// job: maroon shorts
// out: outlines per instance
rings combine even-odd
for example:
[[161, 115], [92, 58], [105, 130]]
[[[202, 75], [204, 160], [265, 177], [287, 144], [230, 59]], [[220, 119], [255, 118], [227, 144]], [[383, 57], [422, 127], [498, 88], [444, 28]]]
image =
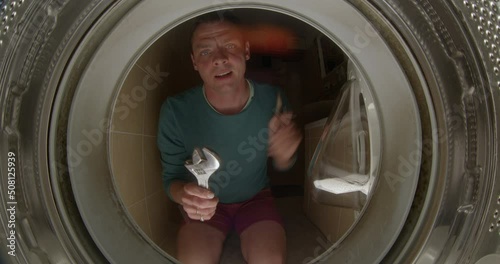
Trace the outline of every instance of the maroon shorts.
[[[218, 229], [227, 235], [233, 227], [239, 235], [249, 226], [257, 222], [267, 220], [276, 221], [284, 228], [283, 221], [274, 203], [274, 199], [270, 190], [271, 189], [264, 189], [249, 200], [241, 203], [224, 204], [220, 202], [217, 206], [214, 216], [209, 220], [203, 222]], [[200, 222], [197, 220], [190, 219], [181, 207], [184, 217], [184, 224], [192, 222]]]

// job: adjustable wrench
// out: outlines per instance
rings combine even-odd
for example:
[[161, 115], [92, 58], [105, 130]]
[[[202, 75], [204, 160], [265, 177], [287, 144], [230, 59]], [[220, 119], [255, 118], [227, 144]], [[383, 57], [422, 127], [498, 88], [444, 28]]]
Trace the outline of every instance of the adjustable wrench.
[[219, 168], [221, 163], [220, 159], [216, 153], [204, 147], [202, 149], [196, 148], [193, 150], [192, 159], [185, 162], [185, 166], [197, 179], [199, 186], [209, 189], [208, 183], [211, 175]]

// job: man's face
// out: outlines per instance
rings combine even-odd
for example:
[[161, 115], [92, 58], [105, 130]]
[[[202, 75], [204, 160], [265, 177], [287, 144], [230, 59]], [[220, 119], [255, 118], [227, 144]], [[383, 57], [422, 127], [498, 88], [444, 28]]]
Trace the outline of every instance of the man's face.
[[244, 76], [246, 68], [246, 60], [250, 59], [249, 43], [244, 41], [242, 34], [236, 26], [230, 23], [224, 22], [216, 22], [202, 24], [198, 26], [193, 35], [192, 42], [192, 60], [194, 69], [198, 71], [204, 82], [205, 87], [216, 91], [222, 93], [233, 91], [236, 87], [244, 82]]

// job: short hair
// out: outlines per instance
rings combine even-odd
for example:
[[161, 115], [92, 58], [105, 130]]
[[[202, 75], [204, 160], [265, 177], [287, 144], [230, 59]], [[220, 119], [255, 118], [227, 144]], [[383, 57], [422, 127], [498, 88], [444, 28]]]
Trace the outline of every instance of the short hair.
[[218, 10], [220, 11], [215, 11], [204, 14], [197, 17], [194, 23], [191, 31], [190, 40], [191, 45], [192, 45], [193, 37], [196, 30], [200, 25], [205, 24], [221, 22], [228, 22], [232, 24], [237, 26], [241, 25], [241, 22], [239, 18], [233, 14], [233, 11], [229, 10]]

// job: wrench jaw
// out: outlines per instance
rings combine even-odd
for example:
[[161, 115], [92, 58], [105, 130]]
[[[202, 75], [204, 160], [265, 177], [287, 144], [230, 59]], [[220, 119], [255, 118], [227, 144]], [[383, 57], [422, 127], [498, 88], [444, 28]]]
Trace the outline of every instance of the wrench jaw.
[[193, 150], [192, 159], [185, 162], [185, 166], [197, 179], [199, 186], [209, 189], [208, 183], [210, 177], [220, 166], [220, 159], [216, 153], [204, 147], [203, 149], [196, 148]]
[[199, 164], [203, 161], [206, 161], [205, 157], [203, 153], [199, 148], [196, 148], [193, 150], [191, 164]]

